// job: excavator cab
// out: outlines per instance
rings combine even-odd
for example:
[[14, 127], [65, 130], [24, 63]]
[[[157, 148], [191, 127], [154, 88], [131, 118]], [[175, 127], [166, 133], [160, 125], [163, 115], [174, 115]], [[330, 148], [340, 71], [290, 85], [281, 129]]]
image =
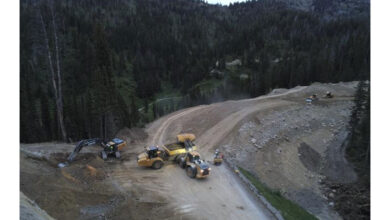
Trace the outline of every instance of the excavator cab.
[[116, 157], [116, 158], [120, 158], [120, 151], [126, 144], [126, 142], [118, 138], [115, 138], [110, 141], [109, 140], [106, 144], [102, 143], [103, 150], [101, 152], [101, 156], [103, 160], [106, 160], [108, 156], [112, 155]]

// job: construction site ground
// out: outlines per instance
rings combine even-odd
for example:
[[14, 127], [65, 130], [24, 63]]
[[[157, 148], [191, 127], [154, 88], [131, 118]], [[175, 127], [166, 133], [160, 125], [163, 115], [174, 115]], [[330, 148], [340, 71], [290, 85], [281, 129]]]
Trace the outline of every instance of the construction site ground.
[[[178, 133], [194, 133], [197, 137], [196, 143], [202, 156], [211, 163], [214, 150], [218, 148], [224, 153], [226, 160], [253, 173], [258, 179], [272, 189], [280, 191], [284, 196], [295, 202], [320, 219], [340, 219], [332, 206], [332, 195], [338, 193], [327, 189], [325, 182], [329, 180], [342, 183], [354, 182], [356, 175], [344, 157], [344, 148], [342, 144], [348, 135], [347, 126], [357, 82], [326, 84], [315, 83], [310, 86], [290, 89], [276, 89], [267, 95], [251, 99], [223, 102], [184, 109], [165, 116], [149, 124], [143, 129], [123, 129], [116, 135], [128, 142], [121, 155], [121, 159], [110, 158], [107, 162], [99, 158], [98, 153], [101, 149], [97, 146], [85, 147], [70, 166], [58, 169], [57, 164], [65, 161], [70, 152], [74, 149], [75, 144], [52, 143], [20, 144], [20, 176], [21, 204], [31, 204], [21, 210], [21, 219], [47, 219], [47, 214], [56, 219], [274, 219], [275, 217], [247, 188], [227, 165], [212, 166], [211, 175], [205, 179], [192, 179], [186, 176], [185, 171], [175, 164], [166, 163], [161, 170], [137, 167], [136, 154], [143, 152], [146, 146], [174, 142]], [[328, 90], [336, 96], [330, 99], [320, 97], [319, 101], [307, 104], [304, 99], [313, 94], [324, 95]]]

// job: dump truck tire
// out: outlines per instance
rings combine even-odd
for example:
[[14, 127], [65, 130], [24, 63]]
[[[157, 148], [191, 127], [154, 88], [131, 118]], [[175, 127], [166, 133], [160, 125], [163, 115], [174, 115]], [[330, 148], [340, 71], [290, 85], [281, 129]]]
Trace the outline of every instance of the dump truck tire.
[[120, 159], [118, 158], [120, 158], [120, 153], [121, 152], [117, 151], [115, 153], [116, 158]]
[[196, 169], [190, 166], [189, 165], [186, 169], [187, 176], [189, 176], [191, 178], [195, 178], [196, 176]]
[[155, 169], [159, 169], [164, 165], [162, 161], [158, 160], [159, 161], [155, 161], [152, 166], [154, 170]]
[[105, 160], [107, 159], [107, 155], [105, 151], [102, 151], [101, 153], [101, 157], [104, 161]]

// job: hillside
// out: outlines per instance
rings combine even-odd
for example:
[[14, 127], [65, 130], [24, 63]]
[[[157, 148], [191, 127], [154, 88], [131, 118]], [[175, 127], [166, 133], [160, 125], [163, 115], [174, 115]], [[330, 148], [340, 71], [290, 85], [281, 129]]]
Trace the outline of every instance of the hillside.
[[[316, 83], [309, 86], [301, 86], [291, 89], [278, 89], [267, 95], [254, 98], [198, 106], [171, 113], [147, 125], [144, 130], [122, 130], [117, 136], [130, 143], [122, 154], [121, 160], [102, 161], [93, 147], [81, 153], [77, 160], [68, 167], [60, 169], [56, 167], [58, 162], [62, 162], [73, 149], [74, 145], [61, 143], [21, 144], [21, 191], [54, 218], [62, 219], [67, 218], [87, 219], [94, 218], [121, 218], [148, 219], [152, 217], [175, 219], [225, 219], [229, 217], [255, 219], [276, 219], [275, 214], [261, 201], [256, 198], [231, 169], [231, 166], [237, 166], [249, 171], [265, 185], [300, 206], [320, 219], [341, 219], [333, 207], [337, 204], [329, 193], [338, 194], [330, 189], [326, 182], [350, 183], [356, 181], [356, 175], [351, 166], [345, 159], [343, 144], [357, 83], [324, 84]], [[159, 170], [144, 169], [137, 166], [135, 155], [145, 150], [145, 146], [166, 143], [174, 141], [176, 134], [189, 131], [197, 135], [196, 141], [202, 155], [207, 160], [211, 160], [214, 150], [218, 148], [225, 152], [227, 162], [220, 166], [212, 166], [212, 174], [209, 178], [198, 181], [187, 177], [184, 171], [175, 164], [168, 164]], [[304, 99], [315, 92], [321, 96], [327, 91], [331, 91], [336, 97], [329, 99], [323, 98], [312, 104], [307, 104]], [[289, 219], [284, 210], [279, 210], [285, 219]]]

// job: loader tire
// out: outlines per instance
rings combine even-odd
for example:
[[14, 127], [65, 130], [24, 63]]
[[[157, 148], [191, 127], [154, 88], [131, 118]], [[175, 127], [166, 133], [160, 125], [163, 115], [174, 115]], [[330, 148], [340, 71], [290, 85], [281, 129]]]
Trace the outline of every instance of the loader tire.
[[154, 170], [155, 169], [159, 169], [164, 165], [162, 161], [158, 160], [159, 161], [155, 161], [152, 166]]
[[120, 152], [118, 151], [115, 152], [115, 156], [118, 160], [120, 157]]
[[189, 165], [186, 169], [187, 176], [189, 176], [191, 178], [195, 178], [196, 176], [196, 168], [194, 168], [190, 166]]
[[101, 153], [101, 157], [104, 161], [105, 160], [107, 159], [107, 155], [105, 151], [102, 151]]
[[179, 166], [184, 169], [185, 167], [185, 158], [184, 157], [180, 157], [179, 160]]

